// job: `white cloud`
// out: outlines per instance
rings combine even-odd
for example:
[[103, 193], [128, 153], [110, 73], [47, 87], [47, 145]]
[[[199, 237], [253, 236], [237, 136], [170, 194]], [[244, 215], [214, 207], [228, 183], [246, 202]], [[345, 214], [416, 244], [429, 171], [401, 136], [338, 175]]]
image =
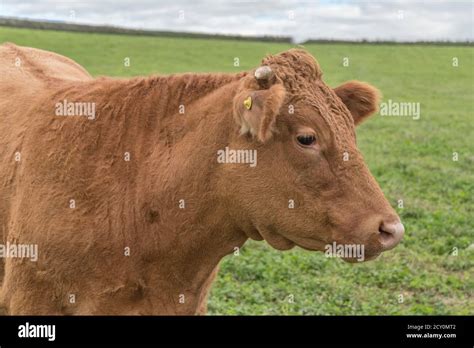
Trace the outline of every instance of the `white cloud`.
[[[0, 0], [0, 15], [34, 19], [69, 21], [87, 24], [100, 24], [147, 29], [249, 35], [276, 35], [291, 36], [298, 41], [309, 39], [342, 39], [355, 40], [394, 39], [400, 41], [431, 40], [474, 40], [473, 16], [473, 4], [470, 0], [452, 1], [442, 0], [426, 1], [395, 0], [381, 1], [367, 0], [355, 1], [333, 0], [307, 1], [233, 0], [229, 1], [207, 0], [202, 1], [190, 0], [157, 1], [149, 0], [105, 0], [101, 1], [87, 0]], [[184, 14], [184, 19], [179, 17]]]

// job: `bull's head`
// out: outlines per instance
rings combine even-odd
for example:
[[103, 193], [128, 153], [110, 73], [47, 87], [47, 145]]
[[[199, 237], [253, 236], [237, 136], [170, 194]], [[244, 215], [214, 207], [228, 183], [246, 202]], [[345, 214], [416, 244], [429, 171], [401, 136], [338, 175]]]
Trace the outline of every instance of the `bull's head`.
[[332, 89], [321, 80], [322, 73], [316, 60], [304, 50], [294, 49], [275, 56], [265, 57], [261, 66], [242, 80], [234, 99], [234, 118], [240, 133], [232, 137], [229, 143], [231, 149], [256, 149], [258, 157], [257, 166], [226, 166], [224, 184], [233, 219], [250, 238], [257, 240], [265, 239], [273, 247], [283, 250], [297, 245], [310, 250], [325, 250], [326, 245], [335, 243], [343, 245], [352, 244], [364, 246], [366, 261], [396, 246], [404, 235], [404, 228], [395, 212], [385, 198], [377, 183], [369, 171], [356, 145], [355, 127], [378, 109], [379, 93], [375, 88], [365, 83], [353, 81]]

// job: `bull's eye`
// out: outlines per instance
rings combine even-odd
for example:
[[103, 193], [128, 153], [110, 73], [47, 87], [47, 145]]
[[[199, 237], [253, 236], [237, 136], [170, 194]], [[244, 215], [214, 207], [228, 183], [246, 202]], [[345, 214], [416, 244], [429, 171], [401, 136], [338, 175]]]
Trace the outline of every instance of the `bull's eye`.
[[306, 134], [308, 135], [301, 135], [297, 136], [297, 139], [300, 144], [304, 146], [309, 146], [313, 145], [316, 141], [316, 137], [315, 136], [311, 134]]

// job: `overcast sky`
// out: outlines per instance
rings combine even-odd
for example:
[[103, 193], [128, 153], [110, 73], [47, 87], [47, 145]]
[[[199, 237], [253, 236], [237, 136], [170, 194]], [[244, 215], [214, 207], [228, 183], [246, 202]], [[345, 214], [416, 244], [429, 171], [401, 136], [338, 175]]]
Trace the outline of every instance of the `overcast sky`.
[[131, 0], [0, 0], [0, 16], [75, 22], [87, 24], [101, 24], [133, 28], [212, 33], [248, 35], [270, 35], [291, 36], [298, 42], [311, 38], [360, 40], [365, 39], [372, 40], [376, 39], [406, 41], [425, 40], [467, 40], [474, 41], [474, 31], [473, 24], [474, 8], [472, 0], [364, 0], [327, 0], [311, 1], [283, 0], [279, 1], [263, 0], [201, 0]]

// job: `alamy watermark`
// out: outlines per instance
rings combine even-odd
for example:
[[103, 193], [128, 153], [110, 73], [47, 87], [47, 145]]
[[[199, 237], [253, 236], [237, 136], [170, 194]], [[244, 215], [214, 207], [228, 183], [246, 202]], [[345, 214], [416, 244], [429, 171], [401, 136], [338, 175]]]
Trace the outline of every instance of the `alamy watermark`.
[[63, 101], [55, 104], [55, 116], [83, 116], [90, 120], [94, 120], [96, 116], [96, 106], [94, 102], [75, 102], [67, 101], [65, 98]]
[[330, 258], [334, 257], [355, 259], [360, 262], [363, 262], [365, 258], [365, 249], [363, 244], [338, 244], [334, 242], [331, 244], [327, 244], [325, 247], [325, 256]]
[[46, 338], [50, 341], [55, 341], [55, 332], [56, 332], [54, 324], [46, 324], [42, 325], [36, 324], [31, 324], [27, 321], [26, 323], [18, 326], [18, 338]]
[[225, 149], [217, 150], [217, 163], [234, 163], [249, 164], [250, 167], [255, 167], [257, 164], [257, 150], [245, 149], [235, 150], [225, 146]]
[[0, 258], [28, 258], [35, 263], [38, 259], [38, 244], [15, 244], [7, 242], [6, 244], [0, 244]]
[[380, 116], [393, 116], [412, 117], [413, 120], [417, 120], [420, 118], [421, 110], [419, 102], [400, 102], [392, 101], [390, 98], [388, 101], [380, 104]]

